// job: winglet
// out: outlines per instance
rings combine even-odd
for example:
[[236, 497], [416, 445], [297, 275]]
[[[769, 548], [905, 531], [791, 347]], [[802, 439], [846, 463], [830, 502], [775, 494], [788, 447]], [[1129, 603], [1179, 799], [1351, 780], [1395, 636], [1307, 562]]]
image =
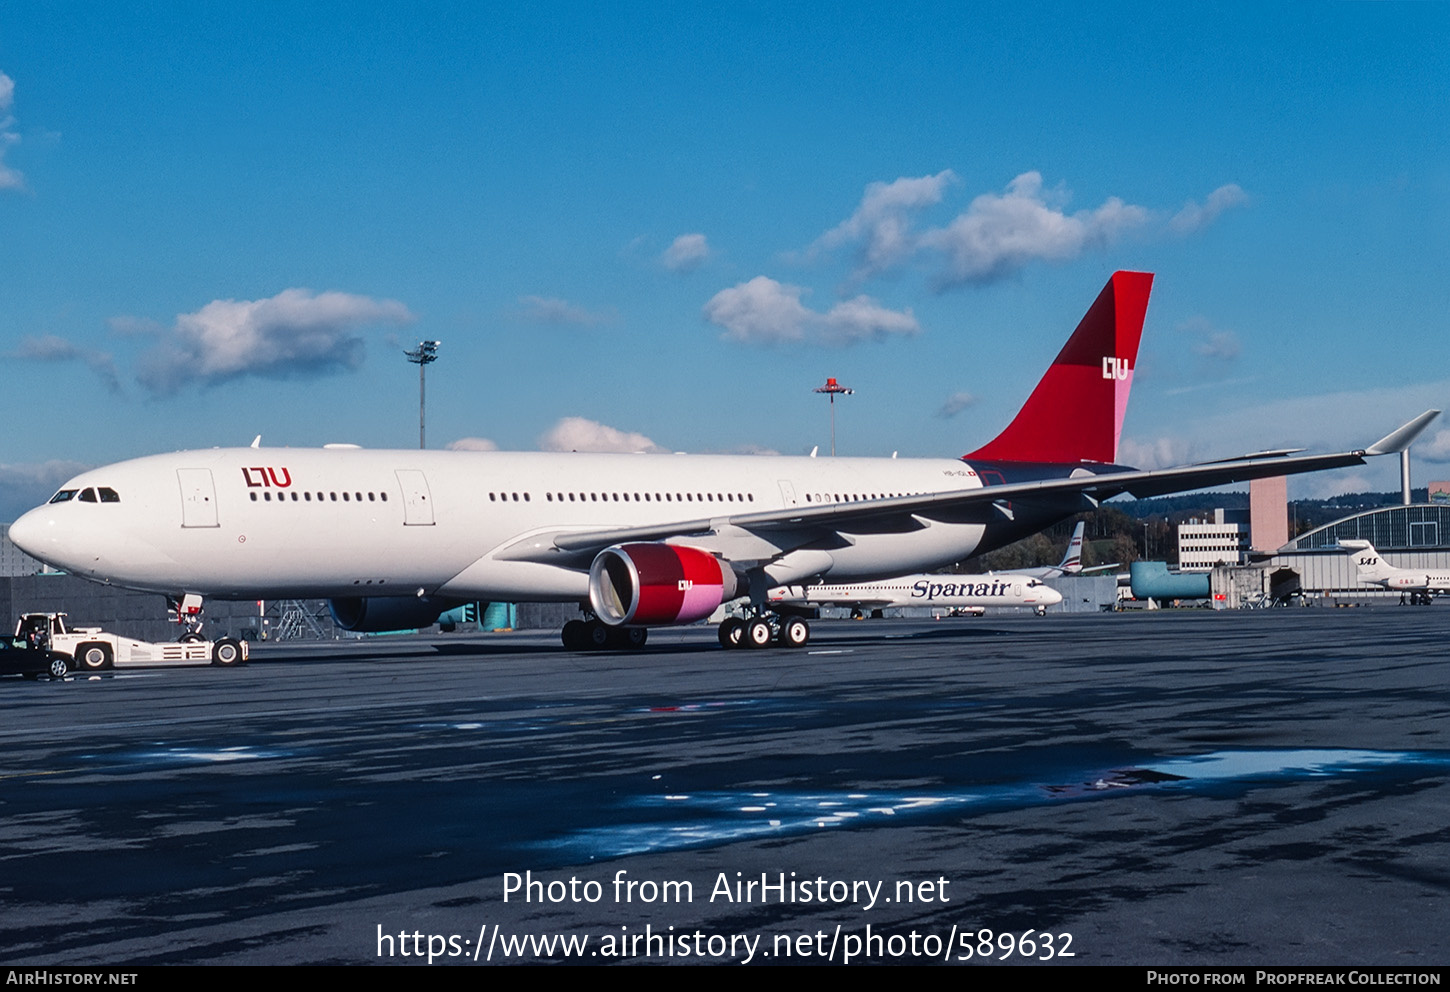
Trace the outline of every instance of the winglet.
[[1153, 276], [1148, 273], [1121, 271], [1114, 273], [1021, 410], [1005, 430], [992, 441], [964, 457], [970, 460], [1065, 463], [1115, 462]]
[[1406, 449], [1428, 426], [1442, 411], [1432, 409], [1425, 412], [1365, 449], [1365, 455], [1379, 455], [1397, 453]]

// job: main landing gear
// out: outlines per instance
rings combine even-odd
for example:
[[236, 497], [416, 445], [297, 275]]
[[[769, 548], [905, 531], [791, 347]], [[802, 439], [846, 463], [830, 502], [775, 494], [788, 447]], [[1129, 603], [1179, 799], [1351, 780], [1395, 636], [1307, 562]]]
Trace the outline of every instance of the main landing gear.
[[644, 627], [617, 627], [608, 625], [596, 618], [570, 620], [562, 627], [561, 638], [565, 649], [572, 651], [625, 650], [642, 648], [646, 643], [648, 632]]
[[718, 636], [721, 646], [727, 648], [765, 648], [775, 644], [782, 647], [795, 648], [803, 647], [808, 643], [810, 635], [809, 625], [804, 618], [793, 615], [780, 616], [772, 614], [764, 614], [747, 619], [729, 617], [719, 625]]

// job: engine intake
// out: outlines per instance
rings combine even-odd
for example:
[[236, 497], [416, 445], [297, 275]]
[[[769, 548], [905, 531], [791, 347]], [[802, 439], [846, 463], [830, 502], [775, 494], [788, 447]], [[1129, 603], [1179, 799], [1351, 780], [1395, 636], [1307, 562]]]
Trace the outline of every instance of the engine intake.
[[354, 632], [374, 633], [423, 628], [432, 625], [444, 611], [460, 605], [460, 601], [430, 596], [418, 597], [400, 596], [396, 597], [356, 597], [333, 599], [329, 603], [334, 621], [342, 629]]
[[589, 592], [591, 605], [600, 619], [609, 625], [683, 625], [708, 617], [722, 603], [736, 596], [737, 583], [733, 570], [709, 553], [695, 548], [658, 543], [634, 543], [608, 547], [596, 557], [590, 569]]

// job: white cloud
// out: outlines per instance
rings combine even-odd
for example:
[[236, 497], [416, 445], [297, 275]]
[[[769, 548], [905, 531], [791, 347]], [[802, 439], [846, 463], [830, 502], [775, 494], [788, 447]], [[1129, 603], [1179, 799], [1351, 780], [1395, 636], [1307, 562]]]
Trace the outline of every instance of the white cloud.
[[1044, 191], [1042, 175], [1036, 171], [1023, 172], [1011, 181], [1004, 192], [979, 195], [947, 226], [916, 231], [912, 225], [920, 212], [941, 202], [947, 188], [959, 179], [950, 169], [937, 174], [870, 183], [852, 216], [817, 238], [804, 253], [807, 260], [844, 246], [855, 246], [857, 257], [848, 285], [858, 283], [920, 258], [942, 263], [934, 281], [938, 291], [968, 284], [982, 285], [1010, 278], [1034, 261], [1063, 262], [1108, 246], [1132, 230], [1187, 235], [1208, 226], [1224, 211], [1248, 202], [1248, 195], [1231, 183], [1214, 190], [1201, 205], [1191, 200], [1174, 216], [1110, 196], [1094, 209], [1066, 212], [1070, 195], [1064, 187]]
[[1225, 361], [1232, 361], [1240, 356], [1242, 348], [1237, 335], [1232, 331], [1221, 330], [1211, 332], [1193, 347], [1194, 353], [1202, 357]]
[[[1362, 471], [1350, 471], [1338, 470], [1290, 477], [1290, 499], [1325, 499], [1349, 493], [1392, 491], [1386, 481], [1373, 479]], [[1239, 488], [1246, 488], [1246, 484], [1240, 484]]]
[[53, 460], [41, 463], [25, 464], [0, 464], [0, 521], [12, 522], [25, 512], [45, 502], [66, 480], [94, 466], [70, 461]]
[[1144, 470], [1162, 469], [1188, 464], [1191, 460], [1192, 442], [1179, 437], [1161, 437], [1142, 441], [1126, 438], [1120, 440], [1117, 463]]
[[0, 189], [23, 190], [25, 186], [23, 173], [5, 164], [4, 158], [9, 148], [20, 142], [20, 136], [12, 129], [15, 122], [12, 112], [14, 96], [14, 80], [4, 73], [0, 71]]
[[948, 419], [954, 416], [973, 405], [977, 402], [977, 398], [969, 392], [957, 392], [947, 399], [938, 410], [936, 415], [940, 418]]
[[661, 263], [668, 269], [678, 272], [687, 272], [696, 270], [709, 258], [711, 251], [705, 235], [701, 233], [691, 233], [678, 236], [661, 255]]
[[1226, 184], [1213, 191], [1202, 206], [1191, 200], [1169, 221], [1169, 226], [1175, 233], [1186, 234], [1198, 231], [1212, 223], [1223, 211], [1249, 203], [1249, 196], [1236, 184]]
[[560, 420], [547, 432], [539, 438], [540, 449], [548, 451], [624, 452], [663, 452], [667, 450], [642, 434], [626, 432], [580, 417], [565, 417]]
[[1191, 351], [1201, 357], [1230, 363], [1241, 355], [1242, 346], [1236, 332], [1215, 327], [1208, 319], [1201, 316], [1194, 316], [1180, 323], [1177, 330], [1192, 337]]
[[113, 357], [108, 353], [82, 348], [63, 338], [50, 334], [28, 336], [22, 339], [17, 349], [5, 357], [23, 361], [58, 362], [78, 361], [86, 365], [100, 377], [110, 391], [116, 392], [120, 390], [119, 378]]
[[[1067, 214], [1043, 194], [1041, 175], [1033, 170], [1014, 178], [1003, 195], [983, 194], [974, 199], [968, 209], [944, 228], [924, 232], [918, 240], [920, 247], [945, 255], [945, 266], [937, 278], [938, 289], [968, 284], [986, 284], [1013, 276], [1032, 261], [1064, 261], [1077, 257], [1090, 248], [1106, 246], [1128, 230], [1145, 225], [1151, 217], [1148, 209], [1111, 197], [1095, 210]], [[1064, 202], [1066, 193], [1056, 193], [1052, 199]]]
[[1450, 462], [1450, 430], [1443, 429], [1434, 433], [1423, 436], [1421, 440], [1412, 446], [1412, 453], [1416, 456], [1430, 462]]
[[362, 325], [381, 322], [403, 325], [416, 319], [402, 303], [337, 292], [317, 293], [294, 287], [267, 299], [251, 301], [217, 300], [192, 313], [179, 315], [167, 338], [142, 356], [138, 378], [144, 387], [157, 394], [170, 395], [189, 384], [212, 385], [243, 376], [278, 378], [319, 375], [357, 368], [363, 360], [364, 344], [354, 331]]
[[498, 445], [490, 439], [474, 437], [465, 437], [450, 442], [445, 446], [446, 450], [463, 451], [498, 451]]
[[529, 322], [543, 324], [559, 324], [581, 326], [593, 326], [610, 322], [615, 319], [615, 315], [608, 311], [593, 312], [560, 298], [531, 295], [518, 298], [523, 308], [518, 316]]
[[746, 343], [768, 343], [803, 341], [843, 344], [898, 334], [916, 334], [920, 327], [911, 310], [895, 311], [882, 307], [864, 294], [837, 304], [823, 314], [801, 304], [802, 287], [783, 284], [764, 276], [758, 277], [719, 292], [702, 308], [705, 319], [725, 329], [724, 339]]
[[859, 280], [888, 270], [906, 261], [916, 251], [916, 239], [910, 228], [913, 215], [924, 208], [939, 203], [947, 186], [957, 180], [952, 170], [944, 170], [936, 175], [915, 178], [901, 177], [890, 183], [872, 182], [867, 186], [861, 202], [852, 216], [818, 238], [807, 251], [811, 255], [846, 245], [858, 245], [859, 255], [853, 278]]

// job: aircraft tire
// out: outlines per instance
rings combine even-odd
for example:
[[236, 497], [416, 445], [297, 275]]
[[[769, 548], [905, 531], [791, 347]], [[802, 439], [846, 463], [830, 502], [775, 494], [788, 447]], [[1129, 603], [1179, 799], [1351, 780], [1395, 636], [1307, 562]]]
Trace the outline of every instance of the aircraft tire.
[[561, 633], [561, 638], [564, 648], [569, 651], [581, 651], [587, 649], [584, 633], [585, 625], [584, 620], [574, 619], [564, 623]]
[[741, 646], [744, 628], [744, 622], [734, 617], [728, 617], [720, 623], [718, 630], [718, 638], [721, 646], [728, 649], [737, 648]]
[[78, 647], [76, 653], [76, 660], [79, 667], [87, 671], [99, 671], [110, 667], [112, 660], [110, 648], [106, 644], [93, 642], [83, 644]]
[[205, 637], [201, 634], [197, 632], [189, 632], [182, 634], [178, 640], [179, 643], [194, 643], [204, 641]]
[[769, 622], [762, 618], [757, 618], [747, 622], [744, 627], [742, 642], [744, 646], [754, 649], [760, 649], [768, 647], [774, 641]]
[[802, 648], [808, 643], [810, 634], [809, 624], [801, 617], [787, 617], [782, 623], [780, 631], [780, 642], [782, 646], [789, 648]]
[[648, 629], [643, 627], [629, 627], [624, 629], [624, 647], [631, 649], [639, 649], [645, 646], [648, 636]]
[[611, 642], [611, 629], [598, 619], [585, 622], [584, 639], [585, 650], [602, 650], [613, 646]]
[[212, 658], [213, 664], [224, 667], [229, 667], [239, 664], [242, 660], [243, 655], [240, 643], [232, 638], [221, 638], [213, 644]]

